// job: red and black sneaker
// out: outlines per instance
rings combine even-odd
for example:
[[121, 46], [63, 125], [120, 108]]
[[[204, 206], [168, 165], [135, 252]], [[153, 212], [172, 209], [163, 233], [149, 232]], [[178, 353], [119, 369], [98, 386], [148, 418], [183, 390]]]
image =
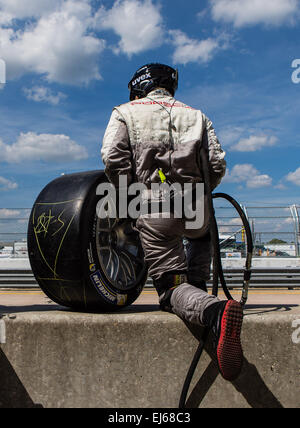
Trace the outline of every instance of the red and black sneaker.
[[219, 370], [224, 379], [230, 381], [234, 381], [239, 375], [241, 371], [243, 362], [243, 352], [240, 338], [243, 320], [243, 309], [240, 303], [231, 299], [229, 302], [224, 301], [215, 304], [208, 308], [209, 316], [207, 325], [212, 328], [216, 341], [216, 347], [217, 359]]

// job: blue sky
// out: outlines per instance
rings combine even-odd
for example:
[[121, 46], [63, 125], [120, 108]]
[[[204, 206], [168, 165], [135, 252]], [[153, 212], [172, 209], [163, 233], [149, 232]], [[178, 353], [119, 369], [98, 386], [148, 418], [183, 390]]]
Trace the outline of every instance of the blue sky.
[[300, 204], [300, 82], [300, 60], [293, 69], [292, 63], [300, 57], [300, 0], [233, 0], [173, 1], [138, 0], [103, 1], [93, 0], [9, 0], [0, 0], [0, 58], [6, 62], [7, 82], [0, 90], [0, 208], [31, 207], [38, 194], [47, 183], [61, 174], [103, 168], [100, 156], [101, 141], [113, 107], [128, 100], [127, 84], [138, 67], [149, 62], [163, 62], [178, 68], [180, 79], [177, 98], [207, 114], [213, 122], [221, 143], [227, 154], [228, 172], [219, 190], [230, 193], [240, 201], [249, 204], [283, 205]]

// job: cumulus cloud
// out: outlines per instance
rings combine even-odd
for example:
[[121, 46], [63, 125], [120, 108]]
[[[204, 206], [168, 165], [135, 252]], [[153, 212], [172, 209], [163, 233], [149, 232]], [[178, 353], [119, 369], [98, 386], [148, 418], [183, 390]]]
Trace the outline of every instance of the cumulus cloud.
[[8, 79], [20, 78], [27, 73], [36, 73], [42, 76], [49, 82], [56, 82], [64, 84], [87, 84], [92, 80], [97, 80], [101, 79], [99, 67], [100, 56], [107, 47], [106, 40], [99, 37], [99, 32], [112, 31], [120, 38], [118, 45], [112, 47], [115, 53], [124, 53], [129, 56], [160, 46], [164, 41], [165, 31], [159, 5], [154, 4], [151, 0], [116, 0], [110, 8], [100, 7], [91, 0], [25, 0], [0, 0], [0, 55], [6, 62], [8, 66]]
[[43, 14], [48, 13], [55, 10], [61, 4], [61, 0], [25, 0], [0, 0], [0, 8], [1, 12], [0, 17], [0, 23], [5, 24], [9, 24], [13, 20], [20, 19], [24, 19], [29, 17], [33, 17], [38, 18]]
[[61, 92], [56, 93], [56, 94], [51, 91], [51, 89], [41, 86], [40, 87], [36, 86], [32, 88], [24, 88], [23, 91], [27, 99], [37, 102], [43, 102], [54, 105], [57, 105], [68, 96]]
[[[1, 11], [6, 17], [10, 16], [14, 19], [21, 19], [27, 17], [36, 18], [30, 20], [25, 26], [15, 27], [13, 21], [7, 20], [6, 25], [0, 26], [0, 37], [1, 41], [0, 54], [7, 64], [8, 78], [20, 77], [24, 74], [31, 72], [41, 74], [50, 82], [56, 82], [68, 84], [84, 84], [93, 79], [101, 79], [98, 63], [99, 56], [105, 47], [105, 42], [94, 35], [92, 31], [92, 8], [87, 0], [58, 0], [51, 2], [32, 0], [27, 3], [20, 0], [15, 0], [11, 3], [0, 0]], [[52, 3], [51, 7], [48, 3]]]
[[233, 167], [231, 171], [227, 169], [227, 173], [224, 179], [225, 182], [238, 183], [246, 183], [247, 188], [253, 188], [267, 187], [272, 185], [272, 178], [268, 175], [260, 173], [253, 165], [249, 164], [238, 164]]
[[254, 152], [259, 151], [267, 147], [271, 147], [276, 145], [279, 141], [276, 136], [272, 135], [270, 131], [266, 130], [251, 128], [250, 129], [245, 127], [231, 125], [227, 126], [219, 131], [219, 135], [222, 145], [229, 147], [229, 149], [233, 151], [244, 152]]
[[[107, 7], [91, 0], [10, 0], [0, 0], [0, 57], [6, 61], [8, 71], [7, 75], [8, 79], [19, 78], [28, 73], [35, 73], [42, 77], [50, 83], [55, 82], [63, 84], [79, 85], [86, 84], [93, 80], [101, 80], [100, 67], [100, 59], [105, 49], [110, 48], [117, 54], [123, 53], [130, 57], [135, 54], [154, 49], [167, 42], [171, 43], [175, 48], [173, 59], [174, 63], [183, 64], [190, 62], [208, 63], [217, 52], [228, 47], [228, 35], [223, 35], [200, 40], [191, 38], [180, 30], [167, 30], [161, 12], [161, 3], [150, 0], [117, 0]], [[99, 34], [105, 35], [110, 30], [120, 39], [117, 44], [110, 46]]]
[[300, 166], [296, 171], [292, 172], [291, 172], [286, 176], [286, 180], [298, 186], [300, 186]]
[[218, 135], [219, 133], [220, 140], [223, 146], [229, 146], [233, 144], [233, 142], [238, 140], [242, 135], [245, 131], [245, 129], [241, 127], [231, 125], [226, 127], [219, 131]]
[[119, 0], [114, 3], [113, 7], [109, 10], [102, 8], [99, 10], [95, 19], [96, 24], [99, 29], [113, 30], [120, 38], [119, 45], [113, 49], [117, 53], [121, 52], [130, 56], [146, 50], [155, 48], [163, 43], [164, 36], [163, 21], [160, 12], [160, 7], [153, 4], [151, 0]]
[[270, 25], [277, 25], [292, 21], [296, 13], [299, 12], [299, 0], [218, 0], [211, 0], [211, 8], [212, 16], [215, 21], [221, 21], [231, 23], [236, 27], [241, 27], [249, 25], [263, 24]]
[[[18, 188], [18, 184], [10, 180], [0, 176], [0, 191], [3, 191], [14, 190]], [[4, 211], [5, 210], [0, 210], [0, 211]], [[8, 214], [6, 213], [4, 212], [4, 214]]]
[[238, 143], [231, 146], [231, 150], [242, 152], [254, 152], [260, 150], [261, 150], [266, 147], [270, 147], [275, 145], [278, 141], [278, 138], [274, 136], [260, 135], [253, 135], [248, 138], [244, 138], [239, 141]]
[[250, 188], [255, 188], [268, 187], [272, 185], [272, 179], [269, 175], [263, 174], [259, 174], [258, 170], [257, 173], [258, 174], [251, 177], [247, 180], [247, 187]]
[[1, 155], [0, 162], [13, 163], [19, 163], [29, 161], [62, 162], [69, 162], [87, 159], [88, 155], [86, 149], [75, 142], [65, 135], [40, 134], [40, 135], [33, 132], [21, 133], [16, 142], [10, 145], [5, 144], [0, 139], [0, 149]]
[[220, 36], [216, 38], [211, 38], [200, 40], [189, 38], [185, 33], [180, 30], [170, 30], [169, 33], [171, 40], [172, 44], [175, 45], [175, 50], [173, 56], [173, 62], [179, 64], [186, 64], [190, 62], [197, 62], [206, 63], [210, 61], [219, 50], [226, 49], [228, 46], [228, 40], [227, 36]]

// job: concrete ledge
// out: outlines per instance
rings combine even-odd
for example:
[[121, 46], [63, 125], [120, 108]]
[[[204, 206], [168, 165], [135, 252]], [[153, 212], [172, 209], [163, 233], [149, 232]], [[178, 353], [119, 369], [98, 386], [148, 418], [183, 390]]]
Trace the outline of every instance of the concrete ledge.
[[[175, 316], [157, 311], [157, 306], [135, 305], [119, 314], [83, 314], [63, 311], [21, 313], [5, 316], [0, 322], [0, 407], [91, 408], [177, 408], [185, 377], [198, 343], [191, 330]], [[256, 306], [247, 308], [244, 324], [243, 335], [245, 358], [243, 370], [239, 379], [233, 384], [224, 381], [219, 375], [215, 364], [211, 359], [212, 352], [209, 344], [198, 368], [189, 395], [188, 408], [205, 407], [253, 408], [300, 407], [299, 394], [299, 343], [296, 320], [300, 319], [299, 307], [292, 311]]]

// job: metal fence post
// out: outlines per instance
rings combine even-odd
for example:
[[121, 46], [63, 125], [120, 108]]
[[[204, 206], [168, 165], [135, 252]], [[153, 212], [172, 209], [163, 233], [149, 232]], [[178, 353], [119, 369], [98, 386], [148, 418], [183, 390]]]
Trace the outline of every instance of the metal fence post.
[[299, 217], [298, 208], [296, 205], [292, 205], [290, 208], [292, 216], [294, 221], [295, 241], [295, 253], [296, 257], [300, 257], [300, 224]]

